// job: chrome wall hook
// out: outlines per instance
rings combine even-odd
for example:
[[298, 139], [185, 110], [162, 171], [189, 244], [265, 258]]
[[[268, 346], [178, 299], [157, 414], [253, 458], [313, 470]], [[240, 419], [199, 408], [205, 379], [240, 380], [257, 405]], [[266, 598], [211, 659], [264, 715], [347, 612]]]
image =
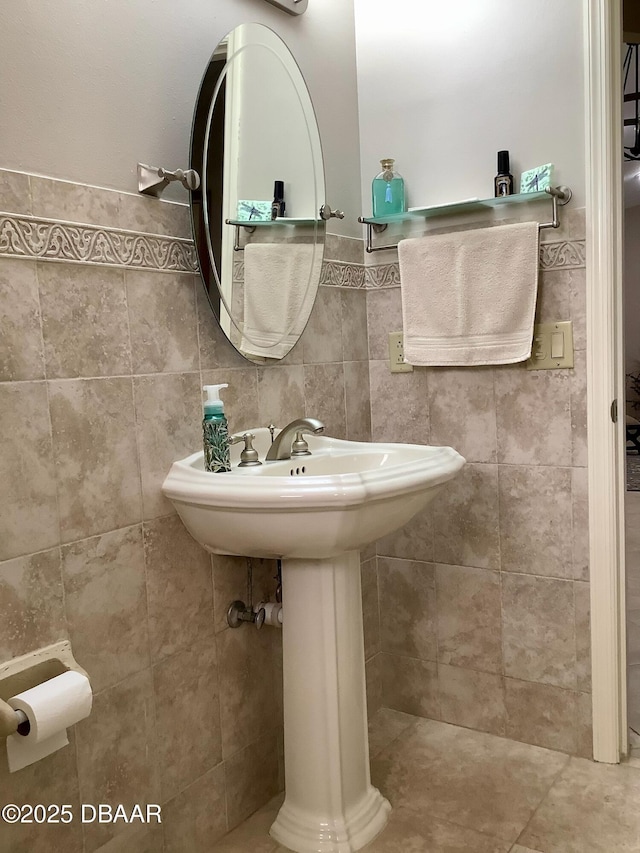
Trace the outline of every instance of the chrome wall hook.
[[337, 209], [333, 211], [328, 204], [323, 204], [319, 210], [319, 214], [322, 220], [327, 221], [331, 218], [336, 218], [343, 219], [345, 215], [343, 211]]
[[192, 169], [184, 170], [180, 169], [173, 171], [160, 167], [149, 166], [138, 162], [138, 191], [142, 194], [157, 196], [173, 181], [179, 181], [187, 190], [192, 191], [200, 187], [200, 178], [197, 172]]

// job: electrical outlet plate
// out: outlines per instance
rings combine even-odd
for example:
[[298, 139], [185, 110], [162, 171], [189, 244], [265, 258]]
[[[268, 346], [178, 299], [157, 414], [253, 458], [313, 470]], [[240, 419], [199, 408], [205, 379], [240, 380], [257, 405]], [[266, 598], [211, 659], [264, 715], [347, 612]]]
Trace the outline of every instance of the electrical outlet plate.
[[413, 371], [413, 366], [405, 361], [404, 354], [404, 339], [403, 332], [389, 333], [388, 341], [389, 347], [389, 364], [391, 373], [404, 373]]
[[573, 368], [574, 364], [572, 321], [538, 324], [534, 325], [534, 334], [531, 357], [526, 362], [527, 369], [531, 370]]

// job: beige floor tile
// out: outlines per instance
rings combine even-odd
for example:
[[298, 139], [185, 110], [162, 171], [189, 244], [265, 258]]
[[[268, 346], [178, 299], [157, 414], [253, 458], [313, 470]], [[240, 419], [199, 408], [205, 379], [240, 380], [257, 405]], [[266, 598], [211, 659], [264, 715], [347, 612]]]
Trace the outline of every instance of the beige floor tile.
[[280, 794], [275, 797], [265, 806], [256, 812], [238, 827], [227, 835], [210, 849], [210, 853], [272, 853], [278, 846], [277, 842], [270, 837], [269, 830], [276, 817], [284, 798], [284, 794]]
[[514, 845], [516, 846], [512, 847], [510, 853], [542, 853], [542, 851], [535, 851], [530, 848], [523, 847], [519, 845]]
[[[389, 742], [381, 755], [373, 761], [373, 780], [391, 800], [393, 809], [389, 823], [377, 839], [365, 848], [366, 853], [571, 853], [636, 853], [640, 848], [640, 818], [637, 807], [640, 795], [640, 761], [619, 766], [603, 765], [484, 734], [383, 709], [370, 720], [372, 745], [386, 733]], [[288, 848], [276, 844], [267, 834], [283, 798], [280, 794], [212, 848], [210, 853], [289, 853]], [[533, 813], [531, 820], [518, 837], [517, 825], [524, 826]]]
[[369, 753], [372, 759], [411, 726], [416, 722], [416, 717], [399, 711], [382, 708], [369, 719]]
[[637, 805], [640, 800], [640, 771], [631, 767], [600, 764], [573, 758], [565, 768], [526, 829], [518, 839], [523, 845], [549, 853], [636, 853], [640, 848], [640, 815]]
[[395, 806], [401, 804], [406, 815], [417, 818], [426, 814], [513, 843], [519, 836], [568, 758], [552, 751], [527, 745], [433, 721], [420, 721], [380, 754], [372, 763], [373, 781]]
[[99, 848], [99, 853], [157, 853], [163, 849], [163, 825], [152, 825], [136, 829], [133, 824], [124, 831]]
[[510, 847], [509, 842], [499, 840], [436, 818], [425, 816], [421, 819], [405, 820], [401, 809], [393, 813], [387, 826], [380, 836], [364, 849], [368, 853], [472, 853], [506, 853]]

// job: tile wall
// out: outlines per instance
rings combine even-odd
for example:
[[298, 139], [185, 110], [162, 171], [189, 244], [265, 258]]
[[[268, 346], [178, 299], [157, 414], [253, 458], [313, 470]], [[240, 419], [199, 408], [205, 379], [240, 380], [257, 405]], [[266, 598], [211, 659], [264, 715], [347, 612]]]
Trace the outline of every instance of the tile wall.
[[[3, 438], [0, 461], [0, 661], [65, 637], [92, 677], [95, 710], [72, 731], [72, 746], [10, 777], [0, 754], [0, 800], [18, 802], [162, 802], [165, 851], [203, 850], [282, 787], [281, 636], [275, 631], [228, 630], [224, 616], [230, 600], [246, 597], [244, 560], [209, 556], [191, 540], [159, 489], [170, 463], [200, 443], [200, 385], [228, 381], [227, 411], [232, 431], [306, 415], [322, 418], [333, 436], [454, 445], [468, 460], [463, 472], [425, 513], [363, 554], [362, 575], [369, 710], [388, 707], [581, 755], [590, 755], [587, 527], [584, 219], [581, 211], [569, 211], [559, 232], [542, 232], [539, 320], [573, 319], [577, 366], [572, 370], [529, 372], [522, 366], [457, 370], [416, 368], [410, 375], [388, 373], [387, 334], [402, 329], [397, 257], [388, 251], [364, 259], [362, 241], [328, 235], [319, 297], [300, 344], [277, 366], [255, 367], [239, 356], [218, 332], [195, 273], [187, 209], [181, 205], [0, 170], [0, 422]], [[161, 830], [75, 823], [55, 829], [59, 848], [72, 851], [157, 851]], [[51, 850], [50, 830], [36, 826], [5, 829], [6, 852]], [[275, 565], [254, 561], [256, 595], [273, 595]]]
[[391, 375], [388, 368], [387, 334], [402, 328], [397, 256], [381, 251], [365, 269], [370, 359], [372, 439], [451, 445], [465, 456], [468, 464], [434, 503], [402, 530], [377, 543], [378, 620], [372, 610], [368, 614], [369, 643], [382, 652], [375, 660], [375, 674], [383, 706], [585, 756], [591, 755], [591, 726], [586, 428], [586, 376], [584, 211], [564, 211], [562, 229], [542, 232], [538, 321], [572, 320], [574, 325], [575, 369], [531, 372], [522, 365], [472, 369], [416, 368], [412, 373]]
[[[351, 241], [329, 238], [324, 283], [302, 341], [275, 367], [255, 367], [238, 355], [220, 334], [200, 291], [186, 206], [0, 170], [0, 553], [0, 662], [66, 637], [92, 678], [94, 711], [71, 732], [71, 746], [17, 773], [8, 775], [4, 750], [0, 750], [0, 802], [163, 804], [163, 826], [132, 832], [123, 825], [2, 826], [2, 853], [54, 850], [113, 853], [156, 853], [164, 841], [166, 853], [204, 850], [282, 787], [281, 637], [276, 630], [227, 629], [225, 611], [232, 599], [246, 597], [244, 559], [211, 557], [192, 540], [159, 489], [171, 462], [200, 446], [200, 387], [207, 383], [228, 381], [227, 412], [232, 431], [306, 415], [322, 418], [333, 436], [370, 439], [369, 374], [364, 277], [348, 263]], [[275, 564], [254, 560], [254, 596], [273, 596]], [[364, 556], [365, 595], [377, 597], [374, 550]]]

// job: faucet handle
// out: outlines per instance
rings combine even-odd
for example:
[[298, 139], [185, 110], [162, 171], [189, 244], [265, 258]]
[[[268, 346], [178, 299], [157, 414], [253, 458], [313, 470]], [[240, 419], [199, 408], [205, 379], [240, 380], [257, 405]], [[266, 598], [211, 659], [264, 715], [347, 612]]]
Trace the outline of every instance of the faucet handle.
[[233, 435], [229, 439], [229, 444], [236, 444], [244, 439], [245, 445], [240, 456], [240, 462], [238, 467], [245, 467], [261, 465], [262, 463], [259, 461], [258, 454], [252, 444], [255, 439], [255, 434], [247, 433]]
[[303, 430], [297, 430], [295, 439], [292, 444], [291, 451], [291, 456], [293, 457], [311, 455], [309, 450], [307, 441], [303, 437]]

